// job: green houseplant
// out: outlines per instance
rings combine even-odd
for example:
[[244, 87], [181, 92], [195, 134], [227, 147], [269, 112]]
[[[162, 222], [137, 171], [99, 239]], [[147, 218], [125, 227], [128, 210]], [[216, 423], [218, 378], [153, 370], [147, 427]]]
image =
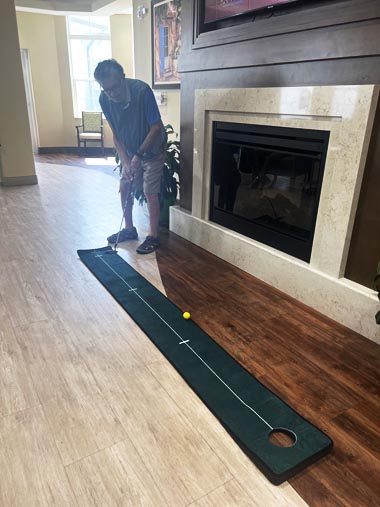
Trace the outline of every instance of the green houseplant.
[[[180, 151], [180, 143], [177, 139], [178, 135], [170, 124], [166, 124], [165, 129], [167, 134], [166, 153], [166, 158], [164, 164], [163, 173], [161, 181], [160, 196], [160, 225], [168, 227], [169, 222], [169, 207], [175, 203], [177, 199], [179, 190]], [[135, 189], [134, 194], [135, 199], [142, 205], [147, 201], [143, 192]], [[115, 159], [118, 166], [114, 169], [119, 169], [121, 172], [120, 157], [115, 149]]]
[[[378, 293], [378, 298], [380, 302], [380, 261], [377, 267], [376, 275], [374, 279], [375, 285], [375, 289], [376, 289]], [[379, 326], [380, 324], [380, 309], [376, 314], [375, 316], [376, 322]]]
[[180, 143], [177, 139], [178, 135], [170, 124], [166, 124], [165, 128], [168, 138], [166, 148], [166, 159], [164, 164], [162, 180], [161, 179], [160, 202], [161, 206], [160, 219], [160, 225], [167, 226], [169, 225], [169, 207], [175, 204], [177, 200], [179, 191], [180, 152]]

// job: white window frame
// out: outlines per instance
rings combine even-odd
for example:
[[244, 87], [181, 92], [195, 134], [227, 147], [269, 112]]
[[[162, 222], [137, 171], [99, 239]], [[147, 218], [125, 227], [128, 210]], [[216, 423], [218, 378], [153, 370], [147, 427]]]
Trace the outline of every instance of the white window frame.
[[[71, 16], [66, 16], [66, 27], [68, 43], [69, 53], [70, 72], [71, 78], [71, 84], [73, 104], [73, 110], [75, 118], [82, 118], [81, 111], [78, 107], [76, 87], [76, 82], [94, 82], [94, 79], [75, 79], [73, 72], [72, 54], [71, 45], [71, 40], [107, 40], [111, 42], [111, 34], [79, 35], [71, 35], [69, 27], [69, 17]], [[72, 17], [84, 17], [86, 16], [74, 15]], [[99, 105], [99, 111], [101, 110]], [[112, 55], [109, 56], [112, 58]], [[100, 88], [99, 93], [100, 95]], [[112, 46], [111, 49], [112, 52]]]

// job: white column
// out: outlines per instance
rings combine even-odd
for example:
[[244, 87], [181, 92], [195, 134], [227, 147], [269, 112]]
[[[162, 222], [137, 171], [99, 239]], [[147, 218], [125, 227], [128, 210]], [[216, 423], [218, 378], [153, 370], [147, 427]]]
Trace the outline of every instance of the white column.
[[33, 184], [37, 183], [28, 116], [25, 90], [23, 78], [18, 33], [14, 0], [0, 0], [0, 31], [2, 40], [0, 46], [0, 67], [1, 71], [0, 84], [0, 174], [2, 185], [14, 185]]

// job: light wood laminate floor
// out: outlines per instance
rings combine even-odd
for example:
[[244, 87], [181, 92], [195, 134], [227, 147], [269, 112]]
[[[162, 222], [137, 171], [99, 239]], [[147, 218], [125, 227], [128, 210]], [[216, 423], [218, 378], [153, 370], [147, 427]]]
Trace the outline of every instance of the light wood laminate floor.
[[[121, 218], [117, 179], [98, 171], [90, 171], [80, 167], [39, 163], [38, 168], [39, 185], [0, 189], [0, 503], [2, 507], [105, 506], [232, 506], [301, 507], [307, 505], [288, 483], [275, 488], [263, 477], [150, 341], [77, 258], [76, 249], [104, 246], [106, 236], [118, 230]], [[121, 253], [131, 264], [160, 289], [164, 291], [154, 254], [140, 258], [135, 253], [137, 242], [122, 245]], [[148, 227], [145, 208], [139, 208], [137, 222], [142, 238]]]

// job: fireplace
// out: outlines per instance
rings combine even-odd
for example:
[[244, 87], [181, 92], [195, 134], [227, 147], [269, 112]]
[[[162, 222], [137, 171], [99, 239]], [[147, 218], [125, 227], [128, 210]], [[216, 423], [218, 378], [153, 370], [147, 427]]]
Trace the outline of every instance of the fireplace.
[[328, 131], [225, 122], [213, 122], [211, 177], [209, 217], [211, 221], [303, 260], [309, 262], [311, 253], [329, 137]]
[[[170, 208], [170, 227], [172, 231], [360, 333], [380, 343], [378, 328], [373, 317], [379, 306], [374, 291], [343, 278], [364, 167], [380, 89], [377, 85], [327, 86], [303, 87], [203, 89], [195, 91], [193, 160], [192, 211], [176, 207]], [[274, 219], [284, 216], [300, 218], [293, 207], [279, 206], [279, 199], [275, 200], [275, 188], [283, 201], [288, 200], [297, 208], [302, 199], [307, 203], [310, 218], [302, 217], [302, 224], [288, 221], [287, 232], [281, 224], [277, 231], [280, 236], [311, 242], [311, 253], [298, 258], [277, 246], [266, 245], [262, 239], [253, 239], [250, 234], [220, 225], [215, 217], [215, 211], [228, 218], [246, 221], [239, 195], [244, 191], [254, 197], [259, 193], [270, 196], [265, 209], [249, 208], [248, 218], [260, 218], [255, 225], [262, 230], [271, 229], [283, 221]], [[212, 180], [214, 172], [212, 150], [214, 143], [225, 145], [220, 156], [223, 165], [228, 162], [238, 169], [240, 175], [233, 178], [236, 194], [228, 189], [225, 195], [219, 193], [221, 184]], [[270, 161], [265, 152], [271, 144], [266, 126], [276, 135], [275, 149], [288, 152], [289, 157], [277, 163], [281, 153], [275, 152]], [[267, 159], [267, 164], [253, 170], [248, 154]], [[238, 135], [253, 136], [254, 141], [230, 139], [229, 124], [233, 124], [232, 135], [238, 127]], [[279, 192], [283, 188], [290, 193], [294, 186], [299, 197], [289, 197]], [[219, 140], [212, 139], [216, 129]]]

